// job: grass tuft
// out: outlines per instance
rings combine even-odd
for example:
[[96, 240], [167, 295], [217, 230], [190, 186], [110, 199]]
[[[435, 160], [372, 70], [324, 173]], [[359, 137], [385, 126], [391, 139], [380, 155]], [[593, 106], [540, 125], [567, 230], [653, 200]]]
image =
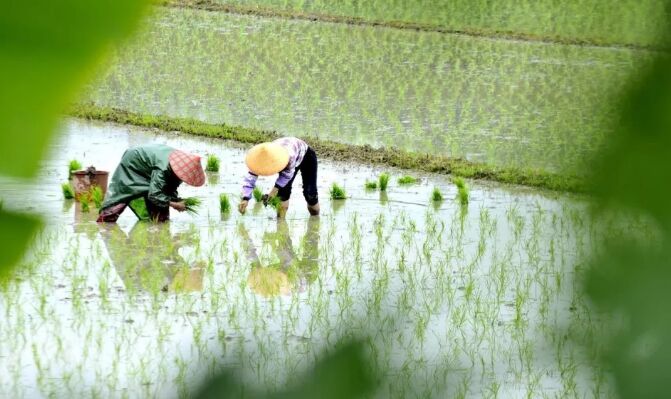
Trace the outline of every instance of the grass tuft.
[[206, 171], [213, 172], [218, 172], [220, 167], [220, 161], [218, 157], [210, 153], [207, 157]]
[[335, 200], [339, 200], [346, 199], [346, 194], [345, 190], [336, 183], [333, 183], [330, 190], [330, 195], [331, 199]]
[[366, 181], [365, 184], [365, 188], [368, 190], [373, 190], [377, 189], [378, 183], [375, 181]]
[[229, 198], [227, 194], [222, 193], [219, 197], [220, 211], [222, 213], [226, 213], [230, 212], [231, 206]]
[[68, 167], [68, 178], [71, 178], [73, 173], [74, 172], [82, 169], [82, 165], [80, 161], [74, 159], [69, 162]]
[[463, 179], [459, 177], [455, 177], [453, 180], [456, 186], [457, 186], [458, 192], [457, 197], [461, 205], [467, 205], [469, 201], [469, 193], [464, 180]]
[[401, 185], [405, 185], [417, 183], [418, 179], [412, 176], [406, 175], [398, 179], [398, 183]]
[[75, 197], [74, 190], [71, 184], [69, 183], [62, 183], [61, 188], [62, 188], [62, 192], [65, 199], [72, 199]]
[[436, 187], [434, 187], [431, 197], [432, 201], [437, 202], [443, 201], [443, 196], [440, 190]]
[[391, 176], [387, 173], [382, 173], [379, 177], [379, 182], [380, 190], [382, 191], [386, 191], [390, 177]]

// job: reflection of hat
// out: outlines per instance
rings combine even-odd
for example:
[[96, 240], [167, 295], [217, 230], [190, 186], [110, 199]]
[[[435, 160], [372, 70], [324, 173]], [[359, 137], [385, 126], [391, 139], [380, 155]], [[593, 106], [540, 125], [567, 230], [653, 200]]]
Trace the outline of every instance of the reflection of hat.
[[175, 275], [175, 276], [170, 285], [169, 290], [175, 292], [190, 292], [201, 291], [203, 287], [203, 268], [198, 268], [190, 269], [180, 268]]
[[203, 185], [205, 181], [205, 175], [200, 162], [200, 157], [196, 155], [184, 152], [180, 150], [175, 150], [169, 154], [169, 163], [173, 171], [178, 178], [189, 185], [198, 187]]
[[289, 161], [289, 154], [287, 149], [276, 143], [271, 142], [267, 143], [261, 143], [251, 148], [246, 155], [245, 162], [252, 173], [262, 176], [268, 176], [278, 173], [286, 167]]
[[273, 297], [279, 295], [288, 295], [291, 291], [291, 287], [288, 278], [286, 274], [272, 267], [254, 267], [249, 274], [247, 282], [249, 287], [256, 293], [265, 297]]

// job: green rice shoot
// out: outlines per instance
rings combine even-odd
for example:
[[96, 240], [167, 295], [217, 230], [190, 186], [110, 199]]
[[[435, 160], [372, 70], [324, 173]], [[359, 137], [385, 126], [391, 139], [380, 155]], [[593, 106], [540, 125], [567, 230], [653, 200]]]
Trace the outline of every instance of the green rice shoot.
[[278, 196], [273, 196], [275, 197], [270, 198], [268, 202], [269, 205], [274, 209], [279, 211], [282, 201]]
[[80, 199], [81, 209], [82, 213], [88, 213], [90, 210], [89, 197], [86, 195], [82, 195]]
[[457, 197], [461, 205], [467, 205], [469, 202], [469, 192], [464, 180], [460, 177], [455, 177], [453, 181], [457, 187], [458, 190]]
[[68, 167], [68, 178], [72, 177], [72, 175], [74, 172], [82, 169], [82, 165], [80, 161], [74, 159], [69, 162]]
[[379, 184], [375, 181], [366, 181], [365, 184], [365, 188], [368, 190], [376, 190], [378, 185]]
[[186, 211], [192, 215], [196, 215], [198, 214], [198, 210], [202, 203], [202, 202], [199, 198], [195, 197], [189, 197], [184, 199], [184, 203], [186, 207]]
[[386, 191], [390, 177], [391, 176], [387, 173], [382, 173], [379, 177], [379, 186], [381, 191]]
[[433, 202], [439, 202], [444, 200], [443, 196], [440, 190], [436, 187], [435, 186], [432, 192], [431, 198]]
[[330, 195], [331, 199], [336, 200], [341, 200], [346, 199], [346, 194], [345, 190], [336, 183], [333, 183], [330, 190]]
[[62, 188], [62, 192], [65, 199], [72, 199], [75, 197], [74, 190], [71, 184], [69, 182], [67, 183], [62, 183], [61, 188]]
[[418, 179], [412, 176], [406, 175], [398, 179], [398, 183], [401, 185], [405, 185], [417, 183]]
[[220, 211], [222, 213], [229, 213], [231, 208], [231, 205], [230, 200], [227, 194], [223, 193], [221, 193], [219, 197]]
[[206, 167], [206, 171], [211, 172], [218, 172], [220, 168], [220, 161], [219, 159], [216, 155], [210, 154], [207, 157]]
[[150, 215], [146, 207], [145, 199], [141, 197], [133, 200], [129, 203], [129, 206], [136, 215], [140, 220], [150, 220]]
[[252, 195], [255, 201], [258, 202], [262, 202], [263, 193], [261, 189], [257, 187], [256, 186], [253, 190]]
[[88, 195], [90, 199], [98, 210], [102, 208], [102, 206], [104, 198], [104, 194], [102, 190], [99, 186], [93, 186], [89, 191]]

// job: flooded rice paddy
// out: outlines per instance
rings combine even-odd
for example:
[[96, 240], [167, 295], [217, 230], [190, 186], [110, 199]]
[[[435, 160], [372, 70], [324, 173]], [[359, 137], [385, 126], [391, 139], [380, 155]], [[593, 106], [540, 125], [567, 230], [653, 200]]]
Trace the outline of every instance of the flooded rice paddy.
[[406, 151], [446, 155], [496, 165], [583, 173], [591, 156], [602, 147], [615, 117], [609, 101], [619, 92], [635, 70], [650, 59], [649, 52], [502, 40], [384, 28], [257, 17], [183, 9], [161, 9], [135, 44], [120, 49], [110, 69], [88, 90], [87, 99], [99, 105], [116, 107], [135, 112], [197, 118], [204, 121], [272, 130], [281, 134], [337, 140], [348, 143], [401, 148]]
[[[407, 172], [321, 160], [318, 179], [323, 213], [319, 218], [308, 218], [298, 177], [287, 220], [278, 222], [271, 211], [253, 203], [246, 215], [219, 213], [218, 194], [229, 193], [235, 207], [244, 170], [243, 149], [234, 144], [125, 127], [71, 120], [64, 123], [63, 134], [53, 145], [38, 182], [32, 186], [2, 180], [0, 195], [8, 209], [37, 211], [48, 221], [12, 280], [0, 291], [0, 397], [187, 397], [201, 379], [222, 369], [234, 369], [246, 386], [277, 389], [310, 366], [321, 352], [344, 337], [364, 337], [373, 368], [381, 377], [380, 397], [597, 397], [614, 395], [607, 373], [591, 366], [594, 354], [575, 343], [589, 340], [599, 318], [588, 307], [576, 284], [600, 233], [599, 225], [585, 214], [586, 205], [580, 198], [507, 186], [467, 181], [470, 191], [468, 207], [459, 206], [456, 187], [445, 176], [419, 175], [419, 183], [401, 187], [396, 180]], [[68, 161], [73, 158], [112, 171], [126, 147], [157, 141], [204, 155], [215, 154], [222, 160], [222, 169], [202, 188], [181, 187], [180, 195], [202, 197], [204, 204], [197, 216], [173, 213], [171, 223], [162, 225], [138, 223], [128, 210], [115, 226], [100, 226], [75, 203], [61, 199], [60, 183], [66, 179]], [[392, 176], [387, 193], [365, 190], [364, 183], [387, 170]], [[346, 188], [348, 200], [330, 201], [327, 190], [334, 181]], [[435, 186], [446, 197], [440, 204], [429, 201]], [[259, 182], [267, 191], [274, 181], [265, 178]]]
[[352, 0], [334, 2], [325, 0], [213, 0], [214, 3], [300, 12], [314, 13], [359, 18], [368, 21], [378, 21], [395, 23], [407, 22], [450, 29], [489, 32], [514, 32], [545, 37], [594, 42], [644, 45], [657, 43], [659, 31], [664, 27], [664, 2], [660, 0], [623, 0], [616, 2], [606, 2], [598, 0], [569, 0], [558, 2], [547, 0], [498, 1], [476, 0], [461, 1], [419, 0], [412, 2], [395, 1], [391, 4], [381, 0], [371, 0], [363, 2]]

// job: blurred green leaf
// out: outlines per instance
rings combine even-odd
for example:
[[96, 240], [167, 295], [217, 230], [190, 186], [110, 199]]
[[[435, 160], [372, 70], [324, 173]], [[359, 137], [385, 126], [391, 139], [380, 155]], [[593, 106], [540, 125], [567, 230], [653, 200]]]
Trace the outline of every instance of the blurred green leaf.
[[127, 35], [135, 25], [146, 7], [147, 1], [139, 0], [102, 0], [98, 1], [70, 0], [53, 1], [45, 0], [24, 1], [13, 0], [4, 3], [0, 15], [0, 85], [2, 92], [0, 101], [0, 173], [18, 177], [30, 177], [34, 175], [43, 156], [60, 114], [72, 100], [92, 72], [92, 68], [109, 45]]
[[615, 232], [606, 239], [616, 241], [606, 243], [604, 255], [595, 261], [586, 281], [587, 292], [597, 306], [612, 315], [600, 340], [605, 346], [604, 359], [615, 377], [619, 393], [623, 398], [666, 397], [671, 387], [666, 369], [671, 362], [671, 314], [665, 306], [671, 302], [671, 209], [669, 202], [671, 174], [671, 60], [668, 54], [658, 53], [655, 62], [641, 74], [621, 103], [622, 118], [611, 144], [597, 164], [594, 183], [596, 193], [605, 203], [650, 216], [661, 232], [659, 241], [642, 244], [640, 232], [630, 231], [623, 237], [617, 237]]
[[366, 396], [374, 391], [376, 387], [376, 382], [364, 355], [363, 346], [360, 342], [351, 342], [342, 345], [319, 361], [310, 372], [298, 379], [295, 385], [283, 392], [266, 394], [243, 391], [241, 384], [234, 379], [230, 373], [224, 373], [208, 382], [197, 397], [201, 399], [209, 399], [238, 398], [242, 397], [251, 398], [274, 398], [309, 399], [316, 398], [325, 399], [358, 398]]
[[32, 238], [40, 224], [37, 219], [27, 216], [9, 213], [0, 210], [0, 245], [2, 250], [0, 252], [0, 276], [5, 277], [11, 268], [22, 256], [25, 248], [25, 244]]

